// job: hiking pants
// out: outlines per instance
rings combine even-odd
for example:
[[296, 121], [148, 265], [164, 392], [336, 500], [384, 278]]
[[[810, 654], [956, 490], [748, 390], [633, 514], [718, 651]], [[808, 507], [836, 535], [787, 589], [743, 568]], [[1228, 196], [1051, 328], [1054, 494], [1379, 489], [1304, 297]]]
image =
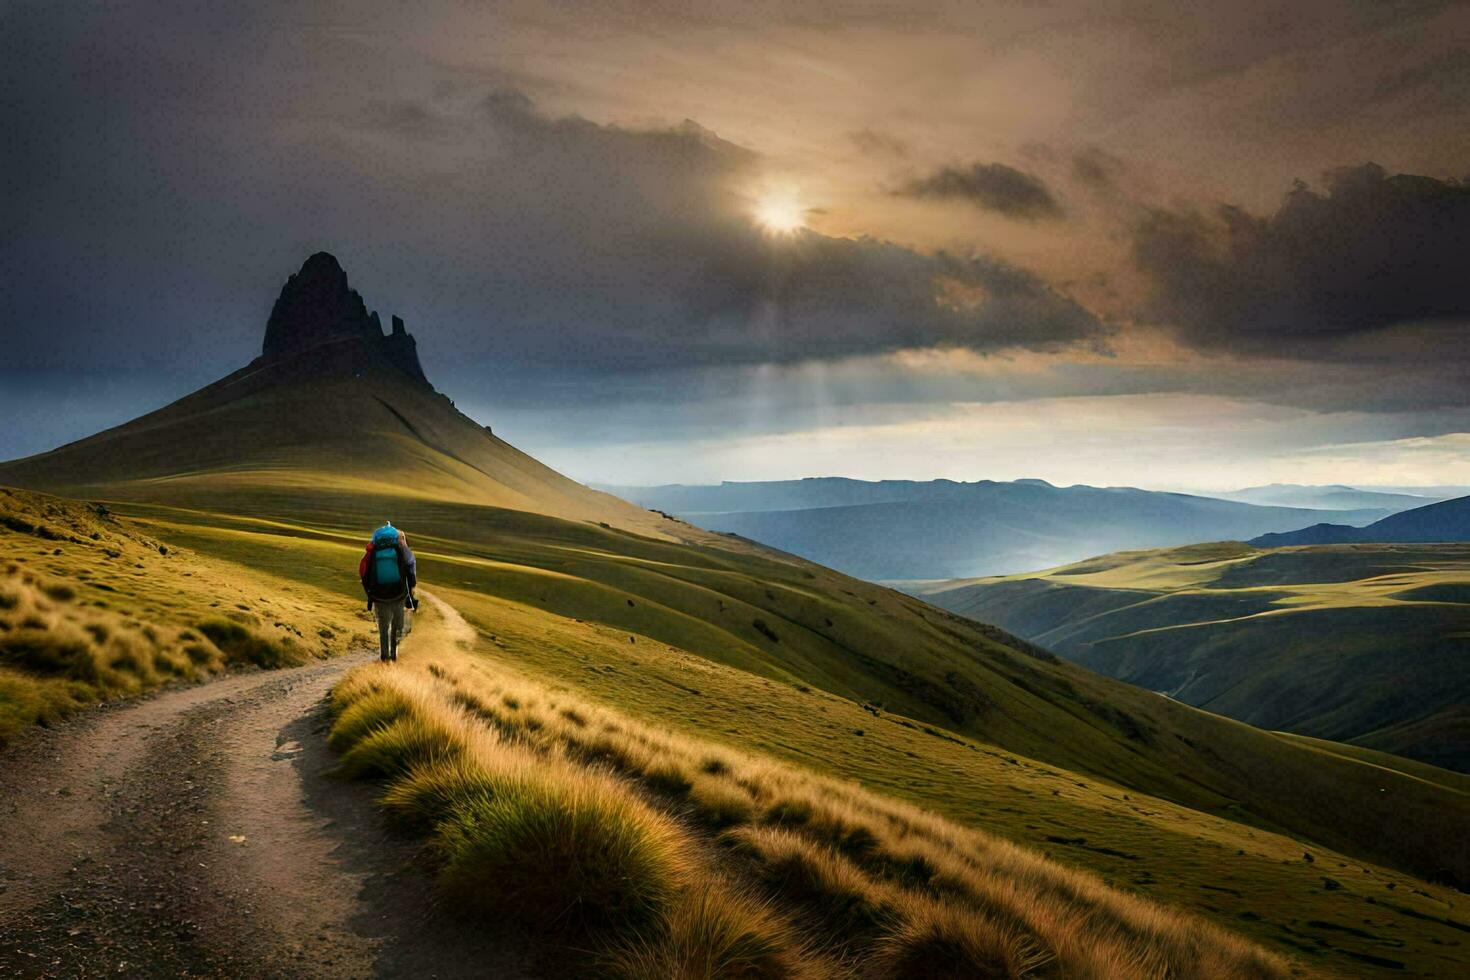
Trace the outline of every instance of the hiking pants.
[[374, 605], [380, 637], [380, 660], [385, 661], [396, 658], [397, 647], [403, 631], [404, 621], [405, 599], [390, 601], [375, 601]]

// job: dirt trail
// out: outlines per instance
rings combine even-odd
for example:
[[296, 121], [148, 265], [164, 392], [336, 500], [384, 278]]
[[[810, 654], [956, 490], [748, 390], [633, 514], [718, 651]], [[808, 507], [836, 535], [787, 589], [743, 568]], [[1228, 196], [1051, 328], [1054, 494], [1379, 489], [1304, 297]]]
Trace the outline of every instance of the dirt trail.
[[[373, 805], [374, 788], [329, 777], [335, 760], [325, 746], [325, 696], [344, 671], [375, 656], [360, 654], [289, 670], [242, 675], [96, 710], [52, 731], [34, 731], [0, 754], [0, 976], [229, 976], [233, 977], [524, 976], [530, 971], [517, 943], [467, 927], [434, 910], [432, 884], [423, 873], [416, 844], [387, 835]], [[474, 632], [452, 608], [426, 593], [433, 614], [423, 616], [402, 650], [405, 657], [440, 644], [473, 642]]]

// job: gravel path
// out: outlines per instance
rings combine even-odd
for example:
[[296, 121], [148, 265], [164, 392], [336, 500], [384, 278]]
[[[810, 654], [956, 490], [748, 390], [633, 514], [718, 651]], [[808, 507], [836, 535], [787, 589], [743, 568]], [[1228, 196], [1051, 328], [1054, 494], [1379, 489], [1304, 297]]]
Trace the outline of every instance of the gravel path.
[[[36, 730], [0, 753], [0, 977], [183, 976], [265, 977], [460, 976], [518, 977], [530, 973], [523, 943], [460, 923], [436, 909], [416, 844], [388, 835], [373, 805], [374, 788], [330, 777], [335, 760], [325, 745], [325, 696], [342, 673], [376, 655], [351, 656], [282, 671], [245, 674], [91, 711], [54, 730]], [[404, 648], [473, 640], [473, 632], [453, 609], [430, 597], [435, 615], [423, 616]]]

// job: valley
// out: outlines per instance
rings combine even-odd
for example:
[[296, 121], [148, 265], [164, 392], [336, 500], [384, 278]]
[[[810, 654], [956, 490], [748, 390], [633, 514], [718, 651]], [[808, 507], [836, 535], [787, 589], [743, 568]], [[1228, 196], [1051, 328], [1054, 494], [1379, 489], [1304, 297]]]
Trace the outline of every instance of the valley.
[[1042, 480], [956, 482], [878, 481], [823, 478], [763, 483], [726, 483], [715, 486], [615, 487], [606, 489], [641, 506], [665, 511], [712, 530], [740, 535], [867, 580], [888, 581], [1007, 574], [1054, 566], [1108, 551], [1189, 544], [1197, 541], [1250, 538], [1265, 533], [1290, 531], [1315, 522], [1330, 521], [1346, 526], [1370, 523], [1394, 512], [1383, 497], [1343, 495], [1350, 508], [1329, 509], [1268, 505], [1128, 487], [1054, 486]]
[[1004, 627], [1091, 669], [1249, 723], [1394, 753], [1463, 772], [1470, 768], [1470, 692], [1464, 667], [1470, 624], [1470, 544], [1361, 544], [1276, 548], [1224, 543], [1102, 556], [1042, 572], [1005, 577], [918, 585], [913, 591], [945, 608]]

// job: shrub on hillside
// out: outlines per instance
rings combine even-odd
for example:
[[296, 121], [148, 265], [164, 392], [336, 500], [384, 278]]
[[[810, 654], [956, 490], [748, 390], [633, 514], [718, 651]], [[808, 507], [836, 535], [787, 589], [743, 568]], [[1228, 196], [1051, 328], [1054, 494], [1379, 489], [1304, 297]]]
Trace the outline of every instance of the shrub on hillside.
[[438, 828], [433, 847], [443, 865], [442, 880], [464, 909], [495, 919], [512, 918], [543, 931], [576, 934], [605, 929], [634, 930], [647, 924], [669, 907], [687, 877], [686, 842], [675, 825], [607, 780], [563, 775], [559, 778], [527, 778], [493, 793], [477, 793], [460, 802]]
[[213, 618], [198, 623], [196, 628], [216, 646], [225, 656], [226, 662], [232, 664], [251, 664], [266, 669], [275, 669], [305, 663], [306, 657], [289, 642], [278, 642], [259, 635], [245, 626], [227, 619]]
[[[334, 689], [335, 741], [351, 743], [344, 760], [371, 744], [385, 761], [371, 771], [391, 778], [382, 804], [401, 826], [429, 832], [455, 904], [490, 920], [512, 919], [571, 941], [592, 932], [604, 943], [603, 972], [633, 979], [846, 975], [909, 977], [1152, 976], [1273, 979], [1290, 975], [1281, 959], [1198, 919], [1134, 897], [996, 838], [861, 787], [646, 725], [553, 688], [491, 679], [488, 666], [467, 660], [405, 669], [358, 668]], [[452, 732], [453, 752], [421, 752], [398, 734], [408, 722]], [[709, 849], [680, 822], [723, 830], [724, 851]], [[727, 890], [730, 873], [756, 887], [770, 905]], [[842, 952], [836, 965], [809, 954], [812, 946]]]
[[780, 920], [766, 902], [724, 887], [711, 887], [698, 889], [675, 906], [653, 938], [631, 938], [606, 950], [601, 958], [605, 974], [625, 980], [788, 980], [829, 975], [807, 960], [802, 942], [791, 927]]
[[1005, 980], [1033, 975], [1049, 962], [1050, 956], [1029, 936], [972, 910], [920, 897], [906, 897], [901, 912], [901, 924], [881, 940], [875, 960], [878, 975], [895, 980]]

